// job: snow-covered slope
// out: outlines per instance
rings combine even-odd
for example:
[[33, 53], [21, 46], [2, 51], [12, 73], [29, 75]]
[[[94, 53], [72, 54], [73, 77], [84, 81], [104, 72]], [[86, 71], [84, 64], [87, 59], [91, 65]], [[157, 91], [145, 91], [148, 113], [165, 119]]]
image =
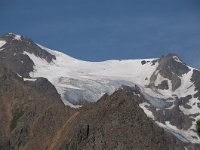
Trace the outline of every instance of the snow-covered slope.
[[66, 105], [70, 100], [70, 103], [75, 104], [81, 101], [88, 100], [86, 101], [94, 102], [98, 100], [103, 94], [108, 93], [110, 94], [123, 85], [133, 86], [134, 84], [138, 84], [144, 86], [149, 84], [149, 80], [152, 74], [157, 67], [157, 62], [156, 64], [152, 64], [153, 59], [146, 59], [147, 63], [143, 66], [141, 62], [145, 60], [112, 60], [101, 62], [89, 62], [76, 59], [57, 51], [53, 51], [49, 49], [43, 47], [39, 45], [42, 48], [46, 50], [52, 54], [56, 56], [56, 60], [50, 63], [45, 60], [38, 57], [33, 54], [26, 52], [23, 53], [29, 56], [34, 63], [34, 71], [30, 73], [30, 76], [34, 78], [37, 77], [44, 77], [54, 84], [58, 91], [61, 95], [63, 101]]

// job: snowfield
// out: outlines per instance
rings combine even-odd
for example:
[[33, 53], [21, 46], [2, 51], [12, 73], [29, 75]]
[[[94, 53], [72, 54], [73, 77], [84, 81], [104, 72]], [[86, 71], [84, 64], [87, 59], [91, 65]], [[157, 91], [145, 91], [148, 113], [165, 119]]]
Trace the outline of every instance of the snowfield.
[[117, 89], [121, 87], [122, 85], [133, 86], [137, 84], [144, 86], [149, 84], [149, 79], [153, 72], [157, 68], [157, 64], [152, 65], [151, 61], [156, 59], [147, 59], [144, 61], [148, 61], [145, 65], [141, 65], [143, 60], [112, 60], [100, 62], [89, 62], [76, 59], [65, 54], [60, 52], [51, 50], [44, 47], [40, 45], [39, 46], [43, 49], [56, 56], [56, 60], [53, 60], [53, 62], [49, 63], [46, 60], [36, 56], [33, 54], [26, 52], [23, 53], [29, 56], [33, 61], [35, 65], [34, 67], [34, 71], [30, 73], [30, 76], [34, 78], [37, 77], [44, 77], [48, 79], [56, 88], [61, 95], [63, 101], [66, 105], [66, 101], [75, 104], [82, 100], [87, 100], [91, 102], [97, 101], [103, 94], [107, 93], [111, 94]]

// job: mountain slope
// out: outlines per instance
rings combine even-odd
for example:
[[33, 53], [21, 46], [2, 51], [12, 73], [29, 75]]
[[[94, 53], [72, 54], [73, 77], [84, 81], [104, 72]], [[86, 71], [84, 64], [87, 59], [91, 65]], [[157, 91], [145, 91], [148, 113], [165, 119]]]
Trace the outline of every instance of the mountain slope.
[[[46, 145], [50, 144], [53, 138], [56, 131], [60, 129], [66, 120], [73, 114], [73, 110], [67, 109], [61, 101], [56, 95], [53, 96], [48, 94], [49, 90], [38, 91], [39, 86], [35, 86], [29, 83], [31, 81], [25, 81], [10, 70], [0, 65], [0, 129], [0, 149], [3, 150], [32, 149], [45, 149]], [[43, 84], [43, 82], [37, 81], [40, 86], [46, 86], [46, 88], [52, 91], [56, 90], [49, 84]]]
[[200, 119], [200, 85], [199, 81], [200, 75], [199, 71], [184, 64], [176, 55], [172, 54], [156, 59], [126, 60], [112, 60], [101, 62], [89, 62], [76, 59], [57, 51], [51, 50], [33, 42], [30, 39], [12, 34], [6, 34], [0, 38], [1, 43], [0, 60], [0, 64], [2, 64], [9, 68], [24, 78], [24, 80], [34, 80], [39, 77], [47, 78], [55, 87], [60, 95], [64, 104], [74, 107], [79, 107], [79, 105], [89, 102], [95, 102], [106, 93], [111, 94], [123, 85], [134, 87], [136, 86], [139, 90], [141, 95], [141, 100], [139, 101], [139, 105], [149, 117], [153, 120], [160, 126], [175, 135], [181, 140], [187, 143], [200, 143], [200, 139], [195, 132], [195, 123], [197, 119]]

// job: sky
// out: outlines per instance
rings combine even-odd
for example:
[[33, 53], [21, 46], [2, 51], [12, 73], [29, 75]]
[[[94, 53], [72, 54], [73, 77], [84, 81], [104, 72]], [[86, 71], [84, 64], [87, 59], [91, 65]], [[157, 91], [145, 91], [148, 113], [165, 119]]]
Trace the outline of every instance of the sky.
[[156, 58], [169, 53], [175, 53], [186, 63], [193, 67], [200, 68], [200, 0], [56, 0], [0, 0], [0, 35], [10, 32], [30, 38], [34, 41], [49, 48], [61, 51], [73, 57], [84, 60], [93, 61], [101, 61], [109, 59], [121, 59], [152, 58]]

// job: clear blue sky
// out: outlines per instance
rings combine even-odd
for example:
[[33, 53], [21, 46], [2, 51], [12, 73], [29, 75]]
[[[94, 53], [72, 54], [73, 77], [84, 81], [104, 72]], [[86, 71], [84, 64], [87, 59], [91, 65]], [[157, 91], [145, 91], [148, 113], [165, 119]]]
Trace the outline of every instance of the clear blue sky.
[[11, 32], [26, 36], [43, 45], [50, 48], [62, 51], [76, 58], [93, 61], [99, 61], [109, 59], [151, 58], [152, 57], [159, 57], [171, 52], [176, 53], [187, 63], [200, 69], [200, 0], [56, 0], [0, 0], [0, 34]]

